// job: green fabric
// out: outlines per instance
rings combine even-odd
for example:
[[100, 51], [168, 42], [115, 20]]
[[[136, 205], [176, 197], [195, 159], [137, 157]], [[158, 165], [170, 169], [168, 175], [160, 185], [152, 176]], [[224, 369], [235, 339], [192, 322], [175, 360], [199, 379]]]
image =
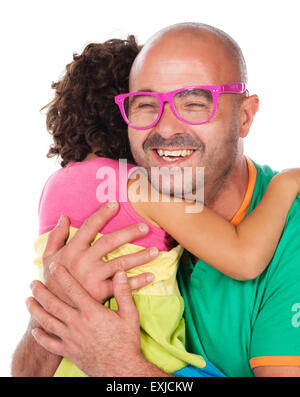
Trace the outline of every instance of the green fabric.
[[[244, 282], [231, 279], [200, 260], [193, 266], [188, 252], [184, 251], [179, 268], [178, 277], [179, 286], [185, 302], [185, 318], [187, 334], [186, 347], [188, 351], [201, 355], [211, 362], [228, 376], [254, 376], [249, 363], [250, 358], [265, 356], [300, 356], [300, 315], [300, 292], [300, 196], [298, 196], [290, 210], [282, 236], [275, 253], [268, 267], [257, 279]], [[248, 215], [261, 200], [271, 178], [276, 172], [267, 166], [260, 166], [254, 163], [257, 169], [257, 179]]]

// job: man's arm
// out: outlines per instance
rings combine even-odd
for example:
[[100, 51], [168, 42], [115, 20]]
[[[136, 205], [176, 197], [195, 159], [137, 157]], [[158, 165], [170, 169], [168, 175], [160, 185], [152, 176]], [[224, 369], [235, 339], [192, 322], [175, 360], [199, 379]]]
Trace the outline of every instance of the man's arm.
[[[146, 249], [125, 257], [120, 257], [108, 262], [103, 262], [102, 257], [116, 248], [126, 243], [141, 237], [147, 233], [148, 229], [141, 230], [138, 225], [132, 225], [124, 229], [107, 234], [100, 239], [91, 247], [91, 243], [97, 234], [109, 219], [114, 216], [118, 209], [118, 205], [112, 206], [104, 205], [99, 210], [86, 220], [72, 240], [65, 245], [66, 240], [69, 234], [69, 221], [67, 217], [62, 217], [59, 223], [49, 234], [46, 248], [43, 257], [43, 262], [45, 283], [49, 289], [66, 302], [67, 298], [59, 286], [49, 272], [49, 266], [52, 261], [57, 260], [67, 268], [93, 297], [102, 303], [112, 296], [112, 284], [111, 277], [119, 270], [128, 270], [134, 267], [148, 262], [158, 255], [158, 251]], [[13, 377], [24, 377], [53, 376], [61, 360], [58, 356], [50, 353], [37, 344], [31, 334], [32, 329], [37, 325], [31, 320], [27, 330], [14, 353], [12, 361], [11, 372]], [[132, 289], [140, 288], [151, 282], [151, 274], [145, 273], [130, 279], [130, 285]]]
[[260, 367], [254, 368], [254, 375], [257, 377], [300, 377], [300, 366], [290, 366], [286, 367], [280, 366], [267, 366], [263, 367]]
[[[26, 331], [18, 345], [13, 355], [11, 367], [11, 375], [14, 377], [52, 377], [63, 358], [51, 353], [46, 350], [36, 342], [32, 335], [32, 330], [40, 325], [31, 317]], [[68, 225], [63, 219], [63, 222], [59, 222], [55, 229], [50, 233], [44, 255], [49, 257], [62, 248], [68, 235]], [[48, 276], [47, 261], [45, 261], [44, 270], [44, 277], [46, 285], [53, 291], [58, 290], [54, 282], [53, 288], [50, 288], [54, 281]]]
[[27, 329], [16, 349], [13, 356], [11, 370], [11, 375], [14, 377], [52, 377], [60, 363], [62, 358], [49, 352], [46, 350], [36, 342], [31, 333], [33, 329], [40, 325], [35, 320], [31, 318]]
[[300, 253], [300, 203], [298, 198], [294, 203], [285, 229], [272, 261], [262, 277], [263, 284], [257, 288], [258, 304], [251, 331], [251, 341], [249, 353], [251, 366], [256, 377], [300, 377], [300, 339], [298, 315], [298, 307], [300, 300], [300, 269], [299, 265]]
[[52, 264], [51, 270], [55, 278], [74, 305], [70, 306], [57, 298], [41, 283], [37, 281], [32, 284], [32, 289], [34, 297], [27, 300], [28, 309], [32, 316], [36, 318], [42, 328], [35, 328], [33, 334], [38, 343], [51, 352], [68, 358], [73, 362], [83, 371], [90, 376], [98, 377], [151, 376], [169, 376], [154, 365], [145, 360], [141, 352], [140, 332], [138, 311], [134, 304], [130, 286], [125, 272], [117, 272], [113, 279], [113, 291], [118, 307], [118, 311], [114, 311], [105, 307], [90, 296], [63, 266]]

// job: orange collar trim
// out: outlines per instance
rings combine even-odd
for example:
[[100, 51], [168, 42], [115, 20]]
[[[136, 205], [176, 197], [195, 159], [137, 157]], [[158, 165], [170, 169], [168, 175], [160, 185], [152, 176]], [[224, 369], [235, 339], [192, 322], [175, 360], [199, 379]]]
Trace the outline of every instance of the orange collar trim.
[[245, 156], [246, 162], [247, 160], [248, 170], [248, 174], [249, 176], [247, 189], [242, 203], [241, 206], [237, 212], [232, 219], [231, 222], [234, 226], [237, 226], [245, 217], [249, 209], [251, 202], [255, 185], [256, 182], [257, 170], [253, 162]]
[[264, 356], [256, 357], [249, 359], [251, 368], [255, 368], [261, 366], [300, 366], [300, 356]]

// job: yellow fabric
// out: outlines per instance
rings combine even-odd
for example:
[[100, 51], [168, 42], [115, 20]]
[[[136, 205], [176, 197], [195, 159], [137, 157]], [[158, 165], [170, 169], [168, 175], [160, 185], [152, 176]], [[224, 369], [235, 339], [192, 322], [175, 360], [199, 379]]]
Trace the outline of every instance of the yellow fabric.
[[[207, 365], [201, 356], [189, 353], [185, 349], [185, 325], [183, 317], [184, 303], [179, 291], [176, 279], [176, 275], [180, 257], [183, 251], [182, 246], [178, 245], [167, 252], [161, 251], [157, 258], [148, 263], [132, 269], [127, 272], [129, 278], [145, 272], [150, 272], [154, 274], [154, 281], [149, 285], [133, 292], [133, 297], [139, 313], [141, 332], [141, 346], [142, 352], [146, 359], [168, 373], [172, 373], [190, 364], [203, 369]], [[59, 377], [80, 377], [87, 376], [69, 360], [64, 357], [54, 376]], [[106, 261], [113, 259], [119, 256], [141, 251], [143, 247], [128, 243], [102, 258]], [[35, 243], [35, 248], [37, 256], [33, 263], [39, 266], [42, 281], [42, 257], [48, 237], [48, 233], [40, 236]], [[117, 310], [116, 300], [112, 298], [104, 304], [114, 310]], [[69, 239], [79, 230], [71, 227]], [[94, 242], [103, 235], [99, 233], [95, 238]]]

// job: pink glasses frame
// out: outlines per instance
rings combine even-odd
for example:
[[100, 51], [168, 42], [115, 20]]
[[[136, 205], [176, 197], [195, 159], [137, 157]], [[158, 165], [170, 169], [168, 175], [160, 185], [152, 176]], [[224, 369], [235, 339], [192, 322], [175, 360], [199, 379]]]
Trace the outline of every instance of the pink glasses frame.
[[[217, 107], [218, 98], [219, 94], [226, 93], [231, 93], [242, 94], [246, 92], [246, 83], [229, 83], [224, 85], [219, 85], [197, 86], [187, 87], [179, 89], [165, 93], [147, 92], [134, 92], [117, 95], [115, 98], [115, 103], [118, 105], [124, 120], [129, 126], [135, 129], [142, 130], [148, 129], [153, 127], [157, 124], [160, 119], [163, 112], [163, 106], [165, 102], [169, 103], [173, 112], [178, 119], [188, 124], [197, 125], [205, 123], [209, 121], [214, 117]], [[194, 89], [203, 89], [208, 90], [211, 92], [213, 99], [213, 110], [210, 118], [204, 121], [197, 123], [189, 122], [181, 118], [178, 114], [175, 108], [173, 101], [173, 97], [178, 93], [187, 90], [192, 90]], [[137, 127], [131, 124], [127, 117], [125, 113], [124, 104], [125, 99], [134, 95], [147, 95], [154, 96], [158, 99], [159, 103], [159, 112], [156, 120], [150, 125], [146, 127]]]

